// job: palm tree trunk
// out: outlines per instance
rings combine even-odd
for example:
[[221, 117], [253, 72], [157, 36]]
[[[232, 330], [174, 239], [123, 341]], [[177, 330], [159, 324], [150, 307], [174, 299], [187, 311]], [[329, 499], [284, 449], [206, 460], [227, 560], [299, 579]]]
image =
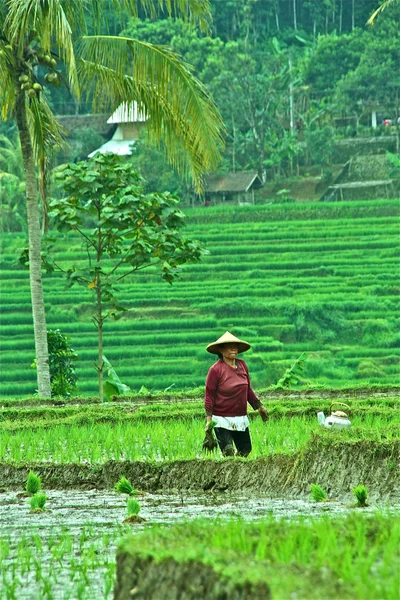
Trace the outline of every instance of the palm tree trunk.
[[27, 219], [29, 244], [29, 271], [36, 357], [38, 389], [39, 397], [51, 397], [51, 392], [46, 322], [42, 279], [41, 252], [41, 234], [38, 199], [33, 151], [26, 115], [25, 96], [18, 89], [20, 84], [16, 84], [16, 117], [20, 140], [23, 160], [26, 184]]

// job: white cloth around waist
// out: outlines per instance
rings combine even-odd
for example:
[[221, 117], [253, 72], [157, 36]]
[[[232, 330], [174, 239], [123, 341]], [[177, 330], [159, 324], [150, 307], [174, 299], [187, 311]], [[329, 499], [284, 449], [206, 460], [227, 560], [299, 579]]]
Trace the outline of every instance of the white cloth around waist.
[[228, 430], [235, 431], [244, 431], [249, 427], [249, 421], [247, 415], [241, 416], [229, 417], [217, 416], [213, 415], [212, 420], [216, 423], [214, 427], [220, 427]]

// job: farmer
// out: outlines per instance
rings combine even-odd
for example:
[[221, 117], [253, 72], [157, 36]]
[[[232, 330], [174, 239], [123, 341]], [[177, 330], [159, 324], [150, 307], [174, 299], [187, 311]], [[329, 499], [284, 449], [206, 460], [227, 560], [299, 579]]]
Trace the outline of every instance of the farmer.
[[249, 421], [247, 415], [247, 401], [254, 410], [258, 410], [260, 415], [265, 422], [268, 418], [267, 410], [261, 403], [251, 387], [248, 369], [246, 363], [242, 360], [237, 358], [238, 354], [249, 350], [250, 344], [236, 337], [227, 331], [222, 337], [207, 346], [207, 351], [218, 355], [219, 359], [209, 370], [206, 381], [205, 407], [207, 421], [205, 429], [206, 433], [212, 419], [216, 424], [214, 429], [219, 446], [224, 456], [231, 456], [235, 454], [234, 445], [239, 456], [247, 457], [251, 451], [252, 447], [249, 431]]

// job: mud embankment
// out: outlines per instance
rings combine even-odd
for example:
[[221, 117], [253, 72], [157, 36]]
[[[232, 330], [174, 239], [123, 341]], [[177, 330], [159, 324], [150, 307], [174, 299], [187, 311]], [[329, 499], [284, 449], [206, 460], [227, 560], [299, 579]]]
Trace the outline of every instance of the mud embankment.
[[33, 463], [18, 466], [0, 462], [0, 489], [20, 489], [24, 487], [29, 470], [33, 470], [41, 477], [43, 486], [49, 489], [111, 489], [121, 476], [127, 477], [138, 489], [151, 492], [165, 492], [174, 490], [207, 491], [218, 491], [253, 490], [274, 497], [290, 494], [294, 496], [309, 494], [311, 483], [318, 484], [325, 488], [331, 497], [342, 497], [350, 493], [353, 487], [360, 484], [367, 485], [371, 499], [387, 501], [400, 499], [400, 440], [379, 442], [373, 441], [362, 441], [342, 443], [329, 443], [326, 439], [316, 436], [303, 451], [294, 455], [275, 455], [259, 459], [196, 460], [161, 463], [121, 461], [109, 461], [101, 465], [76, 464], [56, 465]]
[[197, 600], [201, 598], [212, 598], [216, 600], [270, 600], [270, 589], [266, 583], [254, 583], [247, 581], [229, 586], [213, 568], [200, 562], [190, 561], [181, 563], [171, 558], [155, 562], [152, 557], [145, 558], [126, 552], [118, 552], [117, 557], [117, 578], [114, 590], [114, 600], [160, 600], [160, 590], [164, 590], [168, 594], [161, 597], [172, 599], [183, 598], [187, 600]]

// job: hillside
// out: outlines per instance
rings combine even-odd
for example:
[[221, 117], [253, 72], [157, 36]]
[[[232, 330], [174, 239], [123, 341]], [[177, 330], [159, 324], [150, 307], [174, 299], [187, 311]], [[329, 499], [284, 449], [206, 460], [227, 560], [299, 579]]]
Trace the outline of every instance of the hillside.
[[[245, 207], [212, 207], [188, 210], [190, 217], [187, 234], [203, 242], [211, 253], [199, 264], [188, 267], [178, 282], [170, 286], [148, 271], [139, 273], [120, 286], [119, 300], [129, 309], [120, 321], [105, 323], [104, 350], [123, 382], [137, 392], [143, 385], [150, 390], [162, 390], [170, 386], [177, 390], [203, 385], [206, 373], [214, 358], [205, 351], [205, 346], [228, 329], [253, 344], [246, 356], [254, 386], [259, 389], [275, 383], [291, 363], [303, 352], [307, 353], [305, 376], [311, 383], [340, 387], [355, 384], [376, 383], [389, 384], [397, 382], [400, 339], [398, 333], [398, 200], [330, 203], [292, 203]], [[1, 396], [32, 394], [36, 388], [35, 371], [30, 366], [34, 358], [34, 348], [27, 272], [17, 266], [18, 248], [25, 244], [20, 234], [4, 234], [1, 244], [1, 318], [0, 331], [2, 377], [0, 391]], [[66, 290], [63, 276], [55, 274], [43, 278], [49, 329], [61, 328], [78, 354], [79, 389], [82, 394], [96, 394], [96, 373], [92, 366], [96, 358], [96, 334], [91, 318], [91, 294], [79, 287]], [[85, 259], [75, 237], [58, 240], [55, 256], [56, 262], [65, 267]]]

